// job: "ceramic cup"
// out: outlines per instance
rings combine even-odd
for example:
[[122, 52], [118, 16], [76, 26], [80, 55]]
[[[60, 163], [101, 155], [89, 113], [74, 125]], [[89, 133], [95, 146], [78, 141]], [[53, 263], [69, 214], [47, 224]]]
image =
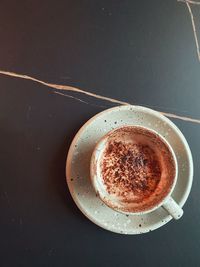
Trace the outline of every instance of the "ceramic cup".
[[[175, 202], [171, 195], [175, 186], [177, 181], [178, 171], [177, 159], [173, 150], [169, 143], [165, 139], [165, 138], [156, 132], [145, 127], [130, 125], [131, 126], [122, 126], [118, 128], [111, 131], [101, 138], [97, 144], [94, 150], [91, 158], [90, 169], [90, 173], [92, 184], [97, 194], [104, 203], [109, 207], [119, 212], [127, 214], [136, 215], [142, 215], [146, 213], [149, 213], [157, 209], [162, 206], [174, 219], [179, 219], [183, 215], [183, 211], [181, 207]], [[168, 153], [173, 160], [174, 174], [169, 188], [168, 189], [166, 194], [160, 198], [160, 201], [156, 201], [154, 206], [152, 205], [144, 210], [135, 211], [130, 209], [131, 210], [127, 210], [121, 207], [120, 201], [116, 200], [116, 197], [109, 193], [104, 183], [102, 176], [102, 169], [100, 165], [102, 156], [108, 144], [110, 138], [115, 132], [119, 130], [123, 132], [123, 128], [124, 129], [128, 127], [134, 127], [148, 133], [156, 138], [160, 142], [168, 149]]]

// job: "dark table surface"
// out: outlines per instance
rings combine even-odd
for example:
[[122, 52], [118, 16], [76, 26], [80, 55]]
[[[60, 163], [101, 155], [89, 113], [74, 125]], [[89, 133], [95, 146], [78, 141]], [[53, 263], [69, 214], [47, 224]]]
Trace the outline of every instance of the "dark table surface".
[[[0, 71], [8, 71], [7, 75], [0, 74], [0, 266], [152, 266], [200, 266], [200, 164], [199, 160], [200, 112], [200, 68], [190, 15], [186, 4], [175, 0], [165, 1], [121, 1], [117, 0], [97, 1], [6, 1], [2, 0], [0, 4]], [[101, 229], [84, 217], [72, 200], [65, 181], [65, 162], [68, 149], [75, 133], [88, 119], [99, 112], [117, 104], [72, 91], [62, 91], [66, 96], [56, 94], [54, 88], [32, 80], [23, 80], [22, 73], [52, 84], [73, 86], [100, 95], [174, 114], [181, 118], [172, 120], [181, 130], [187, 139], [193, 153], [195, 174], [191, 193], [184, 207], [184, 217], [178, 221], [172, 221], [163, 227], [148, 234], [133, 236], [120, 235]], [[191, 4], [197, 35], [200, 39], [200, 6]], [[198, 121], [183, 120], [184, 116]], [[16, 78], [12, 72], [20, 75]]]

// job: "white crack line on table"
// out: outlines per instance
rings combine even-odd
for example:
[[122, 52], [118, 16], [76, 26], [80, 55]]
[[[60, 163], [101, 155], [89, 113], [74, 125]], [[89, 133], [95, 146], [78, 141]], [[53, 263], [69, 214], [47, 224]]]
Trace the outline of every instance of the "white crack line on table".
[[125, 105], [129, 104], [129, 103], [114, 99], [96, 94], [74, 87], [66, 85], [55, 84], [49, 83], [27, 75], [15, 73], [15, 72], [4, 71], [0, 70], [0, 74], [2, 74], [8, 76], [24, 79], [29, 80], [31, 80], [46, 86], [49, 87], [60, 90], [67, 91], [71, 91], [80, 93], [93, 97], [103, 100], [113, 102], [111, 103], [115, 103]]
[[[126, 102], [100, 95], [96, 94], [74, 87], [66, 85], [54, 84], [46, 82], [43, 81], [36, 78], [32, 77], [28, 75], [20, 74], [14, 72], [4, 71], [0, 70], [0, 74], [12, 77], [21, 78], [21, 79], [30, 80], [46, 86], [54, 89], [64, 91], [68, 91], [77, 92], [83, 94], [99, 99], [113, 103], [123, 105], [131, 105], [131, 103]], [[196, 123], [200, 124], [200, 119], [196, 119], [189, 117], [177, 115], [172, 113], [162, 112], [157, 110], [157, 111], [166, 116], [172, 118], [179, 119], [184, 121]], [[58, 94], [63, 95], [68, 97], [73, 98], [86, 104], [90, 104], [89, 103], [78, 98], [55, 91], [52, 92]]]
[[197, 35], [195, 22], [194, 17], [191, 6], [189, 5], [200, 5], [200, 2], [196, 1], [186, 0], [178, 0], [176, 1], [185, 3], [188, 9], [190, 15], [192, 26], [195, 42], [196, 48], [196, 49], [199, 62], [200, 60], [200, 52], [198, 39]]
[[107, 106], [99, 105], [98, 105], [91, 103], [85, 101], [79, 98], [66, 94], [56, 91], [54, 91], [54, 93], [59, 95], [74, 99], [75, 100], [76, 100], [85, 104], [89, 104], [87, 105], [98, 107], [107, 108]]

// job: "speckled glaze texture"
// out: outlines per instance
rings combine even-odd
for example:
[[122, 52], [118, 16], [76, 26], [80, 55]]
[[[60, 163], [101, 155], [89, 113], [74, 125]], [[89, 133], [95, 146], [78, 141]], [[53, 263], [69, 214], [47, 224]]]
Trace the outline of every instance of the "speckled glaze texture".
[[148, 232], [158, 228], [170, 221], [173, 218], [161, 207], [151, 213], [140, 215], [130, 215], [117, 212], [109, 208], [103, 203], [95, 192], [90, 179], [90, 162], [92, 153], [98, 141], [106, 134], [113, 129], [117, 128], [124, 125], [136, 125], [146, 127], [156, 131], [166, 139], [173, 149], [178, 163], [178, 176], [176, 185], [173, 191], [172, 196], [177, 203], [182, 207], [188, 198], [192, 184], [193, 174], [193, 163], [190, 149], [183, 135], [177, 127], [168, 119], [159, 113], [150, 109], [138, 106], [126, 105], [108, 109], [98, 114], [89, 120], [79, 131], [76, 135], [69, 149], [66, 166], [66, 174], [68, 187], [75, 202], [81, 211], [93, 222], [103, 228], [117, 233], [126, 234], [139, 234]]

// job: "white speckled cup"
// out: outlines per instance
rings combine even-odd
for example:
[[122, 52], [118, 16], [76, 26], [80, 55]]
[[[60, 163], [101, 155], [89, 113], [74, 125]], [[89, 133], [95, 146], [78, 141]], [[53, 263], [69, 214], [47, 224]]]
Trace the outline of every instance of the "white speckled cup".
[[[178, 169], [177, 160], [174, 152], [172, 148], [163, 136], [162, 136], [155, 131], [149, 129], [145, 127], [138, 127], [150, 133], [158, 138], [168, 149], [170, 155], [173, 159], [175, 170], [175, 174], [173, 178], [173, 181], [167, 193], [160, 201], [155, 203], [155, 205], [150, 207], [150, 208], [143, 211], [125, 211], [118, 205], [116, 205], [116, 201], [111, 194], [109, 194], [103, 181], [101, 173], [100, 163], [100, 159], [104, 150], [107, 146], [108, 141], [109, 137], [116, 129], [103, 136], [97, 144], [94, 150], [91, 158], [90, 171], [91, 180], [94, 188], [97, 194], [104, 203], [109, 207], [119, 212], [127, 214], [136, 215], [142, 215], [154, 211], [162, 206], [173, 218], [177, 220], [183, 215], [183, 211], [181, 207], [177, 204], [171, 196], [177, 181], [178, 173]], [[119, 129], [123, 131], [123, 125]], [[134, 127], [134, 125], [130, 125], [130, 127]]]

